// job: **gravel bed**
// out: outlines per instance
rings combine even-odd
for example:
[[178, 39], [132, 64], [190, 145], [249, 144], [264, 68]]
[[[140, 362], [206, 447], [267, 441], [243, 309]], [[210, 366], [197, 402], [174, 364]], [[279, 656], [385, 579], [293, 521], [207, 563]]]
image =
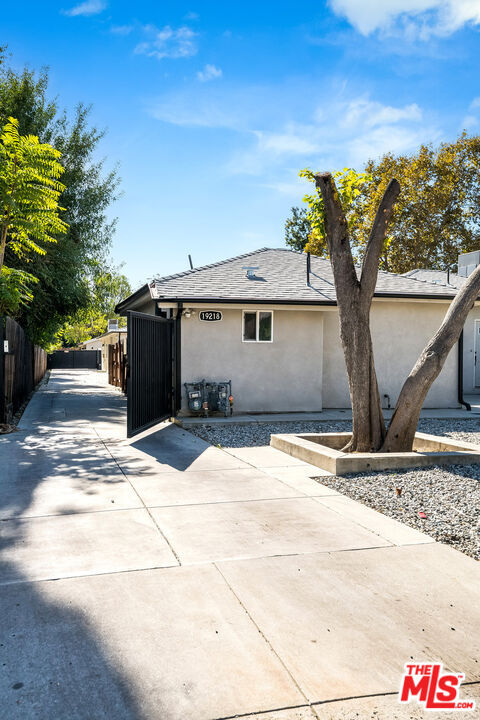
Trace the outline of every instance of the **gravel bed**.
[[[446, 543], [480, 561], [480, 465], [469, 466], [458, 466], [423, 468], [389, 472], [365, 473], [342, 477], [334, 476], [322, 476], [318, 481], [372, 508], [421, 531], [441, 542]], [[420, 518], [418, 512], [423, 512], [427, 518]]]
[[[243, 424], [230, 423], [222, 424], [209, 424], [207, 419], [204, 424], [193, 425], [186, 428], [192, 433], [216, 446], [229, 447], [265, 446], [270, 444], [270, 435], [280, 433], [343, 432], [351, 429], [351, 421], [306, 421], [284, 422], [263, 422]], [[444, 435], [454, 438], [480, 444], [480, 416], [470, 419], [451, 419], [445, 420], [421, 419], [418, 427], [419, 431], [440, 435]]]
[[[448, 544], [480, 561], [480, 465], [449, 466], [356, 474], [344, 477], [330, 476], [319, 477], [320, 482], [380, 512], [424, 532], [439, 541]], [[351, 423], [346, 421], [330, 422], [319, 421], [303, 422], [291, 422], [212, 425], [207, 423], [190, 427], [191, 432], [216, 446], [229, 447], [263, 446], [269, 445], [271, 433], [335, 432], [351, 430]], [[438, 435], [444, 435], [480, 445], [480, 417], [464, 420], [446, 420], [424, 419], [419, 422], [419, 430]], [[427, 518], [420, 518], [418, 512], [424, 513]]]

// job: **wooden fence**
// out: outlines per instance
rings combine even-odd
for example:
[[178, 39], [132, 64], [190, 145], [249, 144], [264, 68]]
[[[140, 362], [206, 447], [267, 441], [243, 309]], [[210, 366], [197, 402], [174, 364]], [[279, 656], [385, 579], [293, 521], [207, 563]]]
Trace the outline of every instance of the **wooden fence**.
[[47, 367], [47, 356], [45, 351], [28, 340], [23, 329], [11, 318], [0, 318], [0, 423], [10, 423], [13, 416], [43, 377]]
[[124, 352], [122, 341], [118, 341], [115, 345], [108, 345], [108, 383], [121, 388], [122, 392], [126, 393], [126, 373], [127, 369], [126, 360], [126, 355]]

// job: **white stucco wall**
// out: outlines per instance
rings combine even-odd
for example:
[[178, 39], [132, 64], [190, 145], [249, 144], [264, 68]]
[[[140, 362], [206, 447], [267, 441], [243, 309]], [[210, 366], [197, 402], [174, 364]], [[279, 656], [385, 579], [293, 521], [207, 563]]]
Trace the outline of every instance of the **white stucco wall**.
[[224, 309], [222, 321], [209, 323], [200, 321], [197, 314], [192, 318], [182, 318], [182, 391], [183, 407], [187, 408], [183, 383], [202, 379], [213, 380], [232, 380], [232, 391], [235, 399], [234, 412], [260, 412], [317, 411], [322, 409], [323, 313], [314, 311], [275, 310], [273, 320], [273, 343], [242, 343], [242, 311], [238, 309]]
[[[313, 310], [274, 310], [274, 343], [242, 343], [242, 309], [223, 306], [223, 321], [216, 323], [199, 322], [197, 307], [195, 316], [182, 319], [182, 355], [181, 359], [182, 407], [186, 409], [183, 383], [205, 378], [209, 380], [232, 380], [236, 412], [260, 412], [317, 411], [323, 408], [347, 408], [350, 404], [343, 354], [339, 337], [337, 308]], [[424, 346], [438, 328], [448, 308], [447, 303], [373, 300], [371, 323], [379, 388], [383, 405], [388, 406], [384, 394], [390, 395], [390, 405], [395, 404], [402, 385]], [[432, 386], [424, 407], [457, 407], [457, 345], [452, 350], [439, 377]], [[480, 387], [474, 388], [474, 319], [480, 319], [480, 307], [475, 307], [469, 315], [464, 330], [464, 393], [480, 392]], [[150, 301], [137, 310], [154, 314], [154, 303]], [[244, 309], [270, 309], [250, 306]]]
[[[480, 393], [480, 386], [475, 386], [475, 320], [480, 320], [480, 306], [477, 306], [472, 309], [467, 318], [464, 328], [464, 378], [463, 382], [464, 390], [464, 394], [475, 393]], [[480, 336], [477, 345], [477, 362], [480, 363]]]
[[[374, 301], [372, 305], [371, 325], [376, 367], [380, 393], [385, 408], [387, 404], [383, 394], [389, 394], [392, 407], [396, 403], [401, 387], [426, 343], [439, 327], [448, 308], [448, 304], [428, 302]], [[323, 408], [341, 408], [350, 406], [348, 387], [338, 328], [338, 315], [336, 311], [324, 314]], [[458, 407], [457, 396], [457, 345], [452, 350], [441, 373], [432, 386], [426, 398], [425, 407]]]
[[[84, 343], [83, 343], [85, 350], [101, 350], [102, 366], [101, 370], [108, 370], [108, 346], [116, 344], [119, 338], [119, 332], [112, 332], [99, 338], [95, 338]], [[120, 339], [125, 350], [126, 348], [126, 333], [120, 333]]]

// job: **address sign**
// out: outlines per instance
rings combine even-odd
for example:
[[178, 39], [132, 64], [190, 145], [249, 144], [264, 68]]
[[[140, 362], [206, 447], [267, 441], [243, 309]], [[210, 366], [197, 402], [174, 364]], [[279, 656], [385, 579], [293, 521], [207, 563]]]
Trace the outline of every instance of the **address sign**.
[[199, 320], [207, 322], [213, 322], [222, 320], [222, 312], [218, 311], [211, 311], [203, 310], [199, 312]]

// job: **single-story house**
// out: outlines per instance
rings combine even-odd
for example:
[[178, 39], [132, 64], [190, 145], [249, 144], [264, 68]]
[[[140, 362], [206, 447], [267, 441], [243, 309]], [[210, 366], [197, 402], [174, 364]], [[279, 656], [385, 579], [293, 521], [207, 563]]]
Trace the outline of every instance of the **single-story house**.
[[91, 339], [79, 344], [78, 348], [85, 350], [101, 350], [102, 365], [101, 370], [108, 370], [108, 346], [117, 344], [119, 341], [122, 345], [123, 351], [126, 352], [126, 345], [127, 327], [120, 327], [117, 320], [109, 320], [106, 332], [99, 336]]
[[[178, 365], [181, 376], [182, 400], [180, 414], [189, 412], [183, 383], [201, 380], [219, 381], [232, 380], [235, 413], [317, 411], [323, 408], [349, 408], [350, 402], [343, 353], [339, 336], [338, 312], [332, 269], [328, 260], [312, 256], [308, 265], [307, 255], [286, 249], [264, 249], [154, 280], [121, 302], [115, 310], [122, 315], [130, 310], [179, 320], [181, 324]], [[384, 407], [394, 406], [404, 381], [426, 343], [438, 328], [457, 289], [452, 282], [455, 278], [424, 277], [420, 271], [402, 276], [380, 271], [371, 310], [371, 325], [379, 387]], [[426, 400], [425, 407], [459, 407], [463, 392], [480, 392], [480, 379], [475, 370], [475, 345], [480, 329], [480, 307], [477, 303], [471, 312], [465, 328], [463, 348], [452, 350], [439, 377], [432, 386]]]

